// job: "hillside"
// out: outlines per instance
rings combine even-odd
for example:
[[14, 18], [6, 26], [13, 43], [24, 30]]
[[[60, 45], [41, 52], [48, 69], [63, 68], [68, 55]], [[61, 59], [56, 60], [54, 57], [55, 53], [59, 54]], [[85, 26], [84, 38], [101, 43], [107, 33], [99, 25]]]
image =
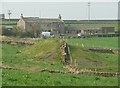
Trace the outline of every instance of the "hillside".
[[72, 64], [76, 65], [75, 64], [81, 68], [91, 69], [94, 70], [96, 69], [98, 71], [104, 71], [113, 72], [117, 72], [118, 70], [118, 64], [117, 66], [118, 62], [117, 63], [118, 59], [118, 56], [115, 54], [103, 53], [93, 52], [84, 47], [74, 45], [70, 45], [71, 56], [73, 60], [72, 59]]
[[[61, 43], [60, 39], [24, 39], [27, 41], [31, 41], [29, 40], [36, 42], [34, 45], [15, 45], [3, 44], [2, 47], [2, 55], [3, 62], [2, 60], [3, 65], [2, 80], [2, 85], [7, 86], [22, 86], [20, 85], [29, 86], [33, 85], [36, 86], [56, 86], [60, 85], [69, 86], [69, 85], [76, 86], [76, 85], [81, 86], [86, 86], [84, 85], [91, 86], [100, 85], [104, 86], [111, 85], [117, 85], [117, 78], [113, 77], [105, 77], [92, 75], [76, 74], [69, 73], [65, 66], [62, 62], [61, 49], [60, 50], [61, 44]], [[117, 57], [113, 55], [106, 54], [102, 54], [89, 51], [87, 48], [82, 47], [78, 45], [69, 45], [73, 62], [72, 63], [73, 67], [75, 65], [81, 69], [85, 69], [85, 68], [99, 71], [103, 71], [116, 72], [117, 70]], [[47, 69], [49, 71], [42, 72], [40, 71], [43, 69]], [[54, 73], [54, 71], [58, 72], [60, 71], [65, 73]], [[16, 40], [21, 41], [21, 39], [14, 39], [16, 42]], [[5, 40], [9, 39], [10, 40], [8, 37], [7, 39], [3, 39]], [[97, 62], [97, 67], [96, 65]], [[106, 83], [104, 82], [107, 81]], [[76, 59], [76, 63], [75, 61]]]
[[36, 60], [45, 59], [52, 60], [50, 59], [58, 60], [56, 59], [60, 60], [61, 56], [60, 45], [60, 41], [56, 39], [55, 40], [53, 39], [49, 39], [47, 40], [40, 40], [36, 45], [30, 46], [22, 50], [22, 53], [27, 54], [31, 55], [30, 56], [35, 58]]
[[[29, 46], [23, 45], [25, 46], [19, 45], [15, 45], [15, 46], [4, 44], [3, 47], [3, 65], [11, 66], [13, 67], [26, 69], [28, 67], [34, 67], [32, 66], [39, 68], [37, 69], [45, 68], [52, 69], [54, 68], [59, 69], [63, 68], [63, 66], [61, 60], [60, 42], [58, 39], [49, 39], [43, 40], [41, 39], [37, 41], [35, 45]], [[55, 66], [59, 66], [59, 68], [57, 67]], [[8, 51], [13, 51], [11, 52]], [[7, 56], [6, 54], [7, 52]]]

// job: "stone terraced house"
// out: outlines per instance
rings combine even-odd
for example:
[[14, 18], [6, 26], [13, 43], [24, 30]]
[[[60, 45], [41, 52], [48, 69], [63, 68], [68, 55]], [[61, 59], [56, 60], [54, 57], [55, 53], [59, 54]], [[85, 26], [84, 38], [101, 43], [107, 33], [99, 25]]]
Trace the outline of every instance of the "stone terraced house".
[[55, 35], [57, 36], [63, 34], [64, 34], [64, 24], [63, 19], [62, 21], [60, 14], [58, 18], [46, 18], [32, 17], [23, 17], [23, 14], [21, 14], [21, 18], [20, 19], [17, 23], [17, 27], [20, 28], [23, 32], [30, 31], [35, 32], [33, 33], [41, 34], [43, 32], [50, 32]]

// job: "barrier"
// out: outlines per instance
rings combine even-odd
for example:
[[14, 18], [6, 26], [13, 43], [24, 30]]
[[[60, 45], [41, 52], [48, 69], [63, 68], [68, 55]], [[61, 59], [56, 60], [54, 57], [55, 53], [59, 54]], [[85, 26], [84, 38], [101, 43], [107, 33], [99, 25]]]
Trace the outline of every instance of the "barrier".
[[81, 69], [75, 66], [68, 65], [64, 68], [68, 69], [69, 73], [77, 74], [81, 74], [92, 75], [102, 76], [107, 77], [120, 77], [120, 73], [116, 72], [99, 72], [85, 69]]
[[105, 53], [116, 54], [120, 54], [120, 50], [118, 49], [113, 49], [101, 48], [94, 48], [96, 47], [90, 48], [88, 47], [89, 50], [96, 52]]
[[63, 63], [66, 64], [70, 64], [70, 53], [68, 45], [63, 39], [62, 41], [62, 46], [61, 44], [62, 53]]
[[20, 45], [34, 45], [35, 43], [34, 42], [22, 41], [16, 41], [10, 40], [4, 41], [6, 40], [2, 41], [4, 40], [0, 41], [0, 44], [6, 44], [15, 45], [19, 44]]

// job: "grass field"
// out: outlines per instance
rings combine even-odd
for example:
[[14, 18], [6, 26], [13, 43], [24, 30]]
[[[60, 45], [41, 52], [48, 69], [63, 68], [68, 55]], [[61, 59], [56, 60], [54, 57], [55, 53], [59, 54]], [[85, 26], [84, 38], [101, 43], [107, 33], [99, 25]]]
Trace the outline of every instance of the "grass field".
[[[117, 72], [118, 70], [118, 55], [116, 54], [100, 53], [89, 51], [89, 50], [82, 47], [78, 46], [71, 45], [70, 47], [71, 55], [73, 59], [73, 65], [75, 64], [81, 68], [92, 69], [92, 70], [96, 69], [98, 71], [104, 71], [113, 72]], [[76, 59], [76, 63], [75, 62]]]
[[11, 24], [12, 25], [16, 25], [19, 19], [11, 19], [9, 22], [9, 19], [5, 19], [1, 20], [2, 24], [1, 22], [0, 25], [7, 25]]
[[[52, 68], [56, 68], [56, 66], [60, 65], [59, 67], [61, 68], [62, 66], [60, 61], [61, 59], [60, 53], [59, 49], [57, 49], [59, 45], [57, 43], [55, 44], [54, 45], [55, 40], [47, 40], [45, 41], [41, 44], [41, 43], [40, 41], [37, 45], [31, 46], [24, 46], [18, 45], [14, 46], [8, 45], [6, 44], [2, 46], [2, 51], [3, 49], [2, 53], [3, 57], [3, 65], [6, 65], [16, 67], [18, 68], [22, 66], [25, 67], [37, 66], [35, 67], [38, 68], [36, 67], [46, 68], [44, 67]], [[20, 53], [16, 53], [19, 51], [23, 52], [19, 54]], [[53, 44], [54, 46], [54, 48], [52, 48]], [[49, 51], [54, 51], [52, 52]], [[53, 65], [50, 64], [55, 64]], [[51, 47], [49, 46], [51, 45]], [[50, 43], [51, 41], [51, 44]], [[11, 51], [13, 52], [10, 52]]]
[[[31, 40], [35, 42], [37, 42], [38, 43], [32, 46], [28, 46], [16, 45], [14, 46], [6, 44], [2, 45], [2, 60], [3, 66], [7, 66], [11, 67], [18, 68], [18, 70], [11, 70], [3, 69], [2, 85], [5, 86], [117, 86], [118, 84], [118, 79], [113, 77], [102, 77], [91, 75], [85, 75], [65, 74], [59, 74], [44, 72], [39, 72], [40, 69], [46, 68], [50, 70], [55, 70], [66, 71], [63, 64], [62, 63], [61, 58], [60, 43], [61, 43], [59, 39], [33, 39], [26, 39], [26, 41], [30, 41]], [[116, 55], [106, 54], [100, 54], [88, 51], [86, 48], [81, 47], [81, 43], [82, 44], [78, 39], [68, 39], [67, 42], [69, 43], [71, 51], [72, 57], [75, 57], [72, 59], [77, 59], [80, 63], [80, 61], [86, 65], [80, 64], [79, 63], [80, 68], [84, 68], [93, 69], [97, 68], [98, 71], [107, 71], [116, 72], [117, 70], [117, 57]], [[95, 61], [102, 63], [96, 67], [95, 65]], [[116, 46], [113, 42], [112, 48], [116, 48]], [[111, 39], [112, 42], [116, 41], [116, 39]], [[87, 40], [81, 40], [84, 41], [86, 42], [87, 45]], [[8, 38], [6, 39], [10, 40], [12, 39]], [[19, 42], [22, 39], [18, 39]], [[87, 61], [90, 64], [86, 64]], [[94, 44], [97, 46], [98, 43]], [[98, 42], [97, 39], [96, 37], [96, 41]], [[94, 38], [93, 41], [95, 40]], [[89, 40], [88, 43], [90, 42]], [[22, 53], [17, 53], [20, 52]]]
[[99, 71], [103, 70], [101, 71], [114, 71], [114, 72], [118, 71], [118, 54], [114, 54], [102, 53], [92, 52], [86, 49], [85, 47], [93, 47], [104, 48], [115, 49], [119, 49], [118, 46], [118, 39], [117, 37], [107, 38], [101, 38], [96, 37], [96, 38], [80, 39], [68, 39], [66, 40], [70, 46], [71, 55], [74, 61], [76, 58], [78, 66], [85, 68], [91, 68], [91, 69], [93, 68], [94, 70], [95, 66], [97, 70]]
[[43, 73], [38, 72], [24, 71], [19, 70], [15, 71], [13, 70], [7, 71], [9, 70], [3, 70], [3, 76], [4, 74], [3, 81], [3, 85], [16, 86], [14, 85], [18, 86], [22, 86], [20, 85], [25, 86], [116, 86], [118, 85], [118, 81], [117, 78], [109, 78], [103, 77], [91, 76], [81, 75], [65, 74], [53, 74], [45, 72]]
[[74, 39], [68, 39], [66, 40], [68, 44], [73, 45], [83, 46], [88, 47], [98, 47], [105, 48], [118, 49], [118, 37], [111, 37], [113, 38], [107, 37], [103, 37], [97, 38], [99, 37], [95, 37], [93, 38], [79, 39], [80, 38]]
[[65, 27], [69, 26], [73, 27], [77, 29], [79, 29], [83, 27], [84, 28], [85, 27], [89, 27], [93, 28], [93, 27], [97, 28], [102, 27], [115, 27], [115, 31], [118, 31], [118, 23], [117, 22], [115, 23], [110, 24], [104, 23], [90, 24], [92, 23], [88, 24], [87, 23], [85, 24], [65, 24]]

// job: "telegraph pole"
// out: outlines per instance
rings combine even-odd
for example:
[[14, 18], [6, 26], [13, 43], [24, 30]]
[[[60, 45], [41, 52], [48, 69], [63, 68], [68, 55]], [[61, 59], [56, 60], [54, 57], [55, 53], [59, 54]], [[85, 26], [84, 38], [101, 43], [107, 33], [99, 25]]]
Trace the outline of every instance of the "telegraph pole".
[[[88, 28], [90, 28], [91, 30], [90, 23], [90, 8], [91, 4], [89, 0], [88, 5], [88, 25], [89, 23]], [[88, 36], [90, 34], [91, 36], [91, 33], [88, 33]]]
[[91, 4], [92, 3], [88, 2], [88, 23], [90, 20], [90, 8]]
[[9, 21], [10, 23], [10, 15], [12, 14], [10, 9], [9, 11], [8, 9]]

